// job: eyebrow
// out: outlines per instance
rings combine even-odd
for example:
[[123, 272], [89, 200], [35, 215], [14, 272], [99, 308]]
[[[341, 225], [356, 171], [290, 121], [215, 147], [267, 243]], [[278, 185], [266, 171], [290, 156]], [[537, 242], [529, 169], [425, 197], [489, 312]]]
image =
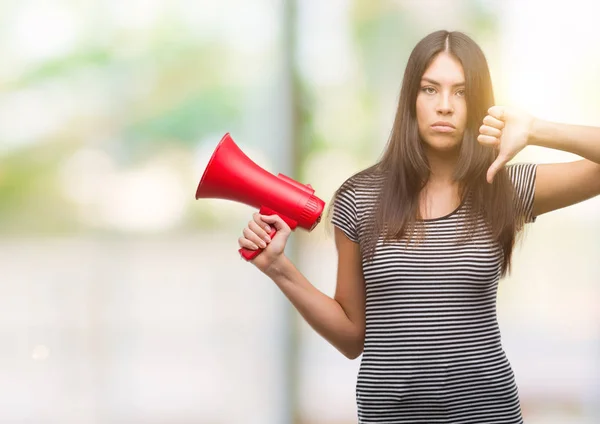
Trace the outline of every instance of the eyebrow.
[[[432, 79], [424, 77], [422, 80], [438, 86], [441, 86], [442, 84]], [[465, 82], [463, 81], [452, 85], [452, 87], [458, 87], [465, 86]]]

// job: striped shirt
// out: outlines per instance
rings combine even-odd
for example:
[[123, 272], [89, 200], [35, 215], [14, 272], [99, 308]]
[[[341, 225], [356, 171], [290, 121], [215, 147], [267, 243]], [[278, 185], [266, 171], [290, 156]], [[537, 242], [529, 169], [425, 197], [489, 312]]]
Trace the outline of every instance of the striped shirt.
[[[487, 423], [523, 423], [513, 371], [502, 347], [496, 312], [496, 297], [503, 259], [503, 250], [493, 239], [482, 218], [467, 228], [474, 233], [468, 241], [458, 241], [464, 233], [469, 201], [467, 200], [451, 213], [440, 218], [419, 220], [416, 225], [424, 227], [427, 236], [417, 244], [397, 242], [383, 244], [379, 241], [372, 259], [368, 262], [363, 254], [363, 270], [366, 287], [366, 336], [356, 387], [359, 423]], [[341, 191], [334, 201], [332, 221], [352, 241], [360, 243], [367, 230], [367, 218], [372, 211], [378, 191], [378, 183], [370, 177], [356, 178], [352, 187]], [[534, 222], [532, 212], [536, 164], [518, 164], [506, 166], [514, 187], [517, 212], [523, 214], [526, 222]]]

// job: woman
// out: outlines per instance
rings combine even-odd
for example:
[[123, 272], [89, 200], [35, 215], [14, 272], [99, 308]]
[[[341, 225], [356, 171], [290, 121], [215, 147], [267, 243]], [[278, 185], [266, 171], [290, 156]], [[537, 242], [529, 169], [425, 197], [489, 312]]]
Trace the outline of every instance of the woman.
[[[278, 285], [309, 324], [348, 358], [363, 356], [356, 386], [359, 423], [522, 423], [522, 416], [513, 372], [502, 348], [496, 313], [496, 295], [499, 278], [508, 271], [515, 239], [525, 223], [534, 221], [536, 216], [588, 199], [600, 193], [600, 129], [545, 122], [518, 110], [495, 106], [491, 81], [485, 56], [475, 42], [460, 32], [437, 31], [419, 42], [410, 56], [404, 76], [399, 103], [389, 142], [381, 159], [375, 165], [349, 178], [334, 195], [332, 214], [338, 258], [337, 285], [333, 299], [317, 290], [294, 266], [283, 253], [290, 229], [279, 217], [254, 214], [238, 243], [247, 249], [267, 248], [252, 262]], [[586, 159], [570, 163], [506, 165], [528, 143], [571, 152]], [[273, 240], [268, 239], [269, 225], [278, 230]]]

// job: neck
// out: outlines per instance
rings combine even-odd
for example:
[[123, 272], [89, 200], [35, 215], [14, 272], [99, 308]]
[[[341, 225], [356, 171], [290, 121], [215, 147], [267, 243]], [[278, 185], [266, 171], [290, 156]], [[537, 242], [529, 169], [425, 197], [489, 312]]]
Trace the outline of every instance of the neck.
[[441, 152], [428, 149], [426, 153], [430, 169], [430, 173], [428, 183], [428, 185], [454, 185], [457, 183], [454, 179], [454, 173], [458, 160], [459, 152], [455, 151]]

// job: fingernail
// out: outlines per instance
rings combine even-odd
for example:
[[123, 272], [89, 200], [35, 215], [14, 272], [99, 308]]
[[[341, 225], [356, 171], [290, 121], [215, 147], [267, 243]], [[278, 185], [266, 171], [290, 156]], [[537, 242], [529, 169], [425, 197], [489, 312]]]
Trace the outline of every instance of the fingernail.
[[271, 229], [269, 225], [266, 225], [265, 228], [266, 231], [269, 232], [271, 231]]
[[266, 243], [263, 241], [261, 241], [260, 244], [261, 247], [264, 248], [266, 247]]
[[270, 235], [266, 235], [264, 238], [266, 242], [270, 242], [271, 240], [272, 239], [268, 236]]

